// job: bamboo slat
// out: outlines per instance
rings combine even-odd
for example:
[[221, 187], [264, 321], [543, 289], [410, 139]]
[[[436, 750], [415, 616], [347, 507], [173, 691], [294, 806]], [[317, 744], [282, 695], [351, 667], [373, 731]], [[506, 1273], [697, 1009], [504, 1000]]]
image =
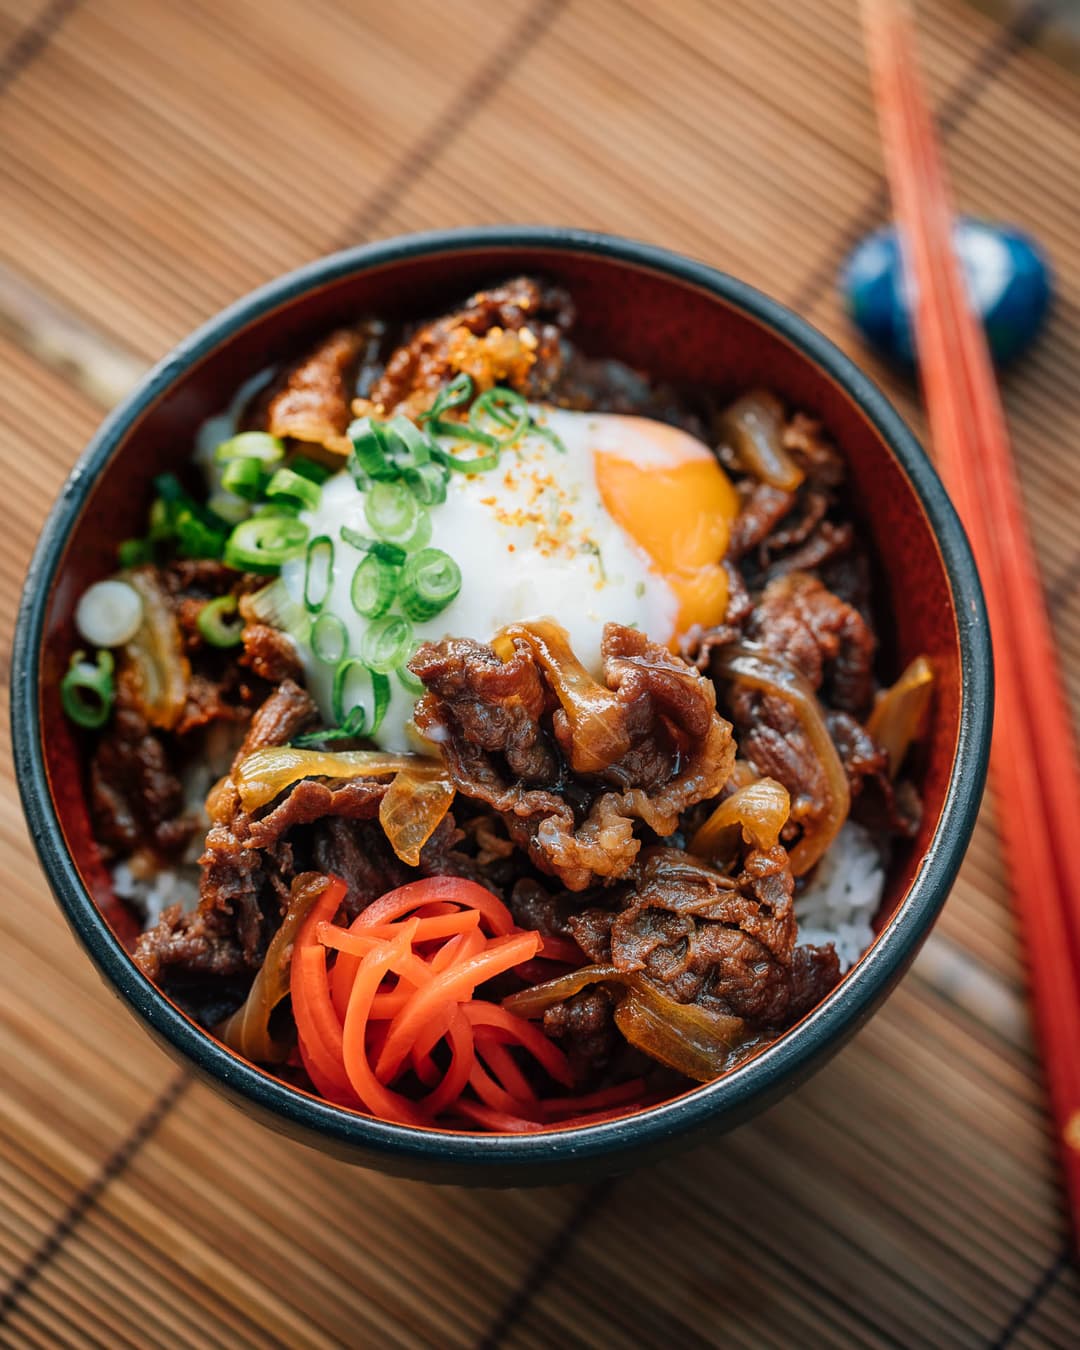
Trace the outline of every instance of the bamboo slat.
[[[949, 907], [910, 976], [864, 1033], [810, 1084], [759, 1121], [709, 1147], [609, 1185], [507, 1194], [431, 1189], [350, 1169], [268, 1133], [180, 1074], [102, 987], [51, 904], [27, 840], [6, 753], [0, 761], [0, 837], [8, 862], [0, 928], [0, 1344], [24, 1346], [643, 1346], [1074, 1347], [1080, 1340], [1080, 1283], [1069, 1264], [1015, 934], [988, 801]], [[0, 309], [0, 455], [9, 512], [0, 536], [0, 632], [10, 633], [23, 571], [40, 524], [72, 460], [108, 405], [182, 334], [253, 284], [362, 236], [459, 223], [532, 219], [612, 229], [692, 252], [795, 304], [867, 367], [921, 432], [912, 386], [869, 358], [846, 326], [832, 281], [846, 249], [887, 209], [854, 0], [762, 0], [751, 7], [708, 0], [470, 0], [379, 5], [347, 0], [0, 0]], [[1023, 223], [1047, 245], [1062, 297], [1042, 343], [1004, 380], [1017, 457], [1074, 705], [1080, 713], [1080, 557], [1074, 476], [1080, 408], [1080, 180], [1080, 86], [1072, 74], [961, 0], [917, 3], [928, 83], [945, 117], [950, 168], [964, 210]]]

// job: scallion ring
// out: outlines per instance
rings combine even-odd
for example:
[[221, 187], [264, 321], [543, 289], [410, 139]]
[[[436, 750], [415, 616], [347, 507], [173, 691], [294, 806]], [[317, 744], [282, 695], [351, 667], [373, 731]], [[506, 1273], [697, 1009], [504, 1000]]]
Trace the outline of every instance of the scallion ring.
[[237, 598], [233, 595], [225, 595], [208, 601], [200, 610], [197, 617], [197, 627], [200, 634], [207, 643], [214, 647], [227, 648], [238, 645], [241, 641], [244, 624], [243, 619], [238, 616], [238, 607]]
[[316, 659], [324, 664], [336, 667], [345, 657], [348, 646], [348, 635], [345, 625], [339, 617], [329, 612], [324, 612], [317, 617], [312, 625], [310, 636], [311, 647]]
[[360, 654], [364, 662], [371, 670], [384, 676], [393, 672], [407, 660], [413, 644], [413, 628], [408, 619], [399, 615], [387, 615], [372, 622], [367, 628], [361, 640]]
[[425, 685], [409, 668], [407, 664], [399, 666], [396, 673], [400, 682], [407, 692], [416, 697], [423, 695], [426, 691]]
[[469, 425], [483, 432], [485, 419], [495, 423], [499, 430], [492, 433], [503, 446], [513, 444], [530, 424], [530, 414], [527, 402], [523, 396], [515, 391], [504, 387], [497, 387], [488, 390], [475, 401], [470, 410]]
[[276, 463], [284, 457], [285, 447], [280, 439], [265, 432], [249, 431], [237, 434], [218, 445], [215, 451], [215, 459], [220, 463], [239, 458], [251, 458], [267, 466]]
[[321, 486], [331, 477], [332, 471], [324, 465], [302, 455], [296, 455], [290, 458], [288, 467], [298, 474]]
[[120, 567], [126, 569], [132, 568], [152, 561], [153, 555], [152, 543], [149, 539], [132, 538], [122, 541], [117, 547], [117, 556]]
[[438, 421], [444, 413], [459, 407], [469, 402], [473, 395], [473, 381], [469, 375], [463, 372], [458, 375], [436, 395], [431, 408], [420, 414], [418, 419], [423, 425]]
[[[440, 448], [435, 453], [436, 461], [449, 470], [462, 473], [481, 473], [490, 471], [498, 467], [500, 460], [500, 453], [497, 442], [490, 438], [485, 438], [488, 445], [492, 447], [482, 454], [466, 457], [453, 454]], [[477, 437], [470, 434], [469, 441], [476, 441]]]
[[317, 748], [329, 743], [354, 740], [364, 736], [367, 720], [367, 711], [361, 706], [352, 708], [341, 727], [330, 729], [325, 728], [295, 737], [290, 744], [297, 748]]
[[97, 653], [96, 663], [90, 662], [82, 650], [73, 654], [67, 671], [60, 682], [61, 701], [64, 712], [71, 721], [87, 729], [99, 729], [108, 720], [115, 699], [114, 660], [111, 652], [104, 650]]
[[237, 525], [229, 536], [224, 549], [224, 561], [239, 570], [266, 573], [275, 571], [288, 559], [301, 552], [308, 538], [308, 527], [294, 517], [283, 515], [255, 516]]
[[454, 559], [442, 550], [434, 548], [424, 548], [410, 556], [403, 569], [399, 592], [399, 604], [404, 613], [415, 622], [423, 622], [433, 617], [447, 607], [459, 593], [462, 582], [461, 571]]
[[218, 491], [211, 495], [207, 504], [209, 509], [224, 522], [231, 525], [235, 525], [248, 516], [251, 510], [250, 503], [242, 497], [227, 491]]
[[390, 701], [390, 686], [385, 674], [371, 669], [364, 661], [357, 658], [347, 658], [338, 665], [333, 682], [332, 705], [335, 721], [341, 726], [355, 728], [353, 734], [371, 736], [377, 732]]
[[143, 621], [143, 601], [137, 589], [121, 578], [110, 578], [92, 584], [79, 599], [75, 612], [75, 625], [81, 638], [90, 645], [100, 648], [113, 648], [125, 645], [134, 638]]
[[402, 472], [402, 480], [420, 503], [427, 506], [440, 504], [446, 500], [447, 490], [448, 471], [444, 464], [432, 461], [405, 468]]
[[175, 511], [175, 532], [178, 551], [184, 557], [191, 559], [218, 559], [222, 557], [227, 537], [225, 529], [207, 520], [203, 514], [186, 506]]
[[559, 435], [552, 429], [532, 418], [530, 428], [532, 432], [546, 439], [558, 453], [565, 455], [567, 451], [566, 446]]
[[351, 598], [354, 609], [362, 616], [371, 619], [378, 619], [388, 612], [396, 596], [401, 569], [401, 563], [389, 561], [370, 551], [356, 567], [351, 585]]
[[407, 547], [407, 542], [414, 534], [424, 512], [423, 508], [409, 490], [401, 482], [375, 482], [364, 497], [364, 510], [368, 525], [379, 538]]
[[304, 602], [308, 612], [315, 613], [321, 610], [327, 599], [333, 584], [334, 572], [334, 543], [328, 536], [322, 535], [310, 541], [307, 546], [304, 587]]
[[283, 497], [298, 502], [308, 510], [317, 510], [321, 500], [321, 487], [310, 479], [288, 468], [278, 468], [266, 486], [265, 493], [268, 499], [272, 500]]
[[402, 547], [408, 553], [412, 553], [428, 545], [432, 536], [432, 523], [431, 516], [426, 510], [422, 510], [415, 529], [410, 537], [402, 542]]
[[415, 467], [429, 462], [431, 458], [431, 443], [428, 436], [404, 415], [397, 415], [382, 427], [383, 438], [388, 456], [399, 472], [409, 467]]
[[300, 513], [301, 507], [299, 502], [283, 498], [279, 498], [273, 501], [264, 502], [256, 505], [252, 511], [252, 516], [259, 518], [296, 518]]
[[225, 491], [248, 500], [254, 500], [260, 495], [266, 479], [265, 471], [261, 461], [252, 457], [237, 457], [227, 462], [222, 473], [221, 483]]
[[405, 548], [387, 541], [366, 536], [348, 526], [341, 526], [340, 533], [342, 540], [353, 547], [364, 552], [369, 552], [389, 563], [400, 566], [408, 555]]
[[354, 464], [369, 478], [378, 481], [391, 481], [397, 477], [397, 469], [388, 461], [383, 426], [369, 417], [362, 417], [350, 424], [347, 434], [352, 443]]

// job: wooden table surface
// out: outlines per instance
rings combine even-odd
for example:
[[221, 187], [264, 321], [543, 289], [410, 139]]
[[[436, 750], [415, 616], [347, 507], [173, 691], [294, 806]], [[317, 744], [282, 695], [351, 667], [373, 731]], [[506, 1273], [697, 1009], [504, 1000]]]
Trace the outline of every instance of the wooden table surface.
[[[103, 987], [65, 929], [32, 855], [6, 756], [0, 802], [6, 885], [0, 912], [0, 1336], [4, 1345], [213, 1346], [1078, 1346], [1080, 1279], [1071, 1261], [1024, 993], [1024, 974], [988, 801], [955, 893], [916, 967], [868, 1029], [809, 1085], [747, 1128], [653, 1170], [596, 1185], [501, 1193], [434, 1189], [349, 1169], [253, 1125], [164, 1057]], [[249, 288], [316, 255], [372, 237], [461, 222], [529, 220], [597, 227], [658, 241], [728, 269], [797, 308], [868, 365], [920, 431], [912, 391], [860, 352], [838, 307], [833, 278], [850, 243], [885, 216], [885, 194], [853, 0], [395, 0], [0, 0], [0, 480], [7, 505], [0, 534], [0, 615], [4, 666], [23, 571], [50, 501], [102, 413], [183, 334]], [[925, 59], [963, 209], [1020, 222], [1043, 239], [1057, 268], [1061, 298], [1039, 348], [1006, 379], [1006, 397], [1048, 595], [1076, 705], [1080, 697], [1080, 547], [1076, 471], [1080, 417], [1080, 85], [1042, 49], [1058, 5], [1027, 0], [1002, 24], [956, 0], [925, 0], [917, 6]]]

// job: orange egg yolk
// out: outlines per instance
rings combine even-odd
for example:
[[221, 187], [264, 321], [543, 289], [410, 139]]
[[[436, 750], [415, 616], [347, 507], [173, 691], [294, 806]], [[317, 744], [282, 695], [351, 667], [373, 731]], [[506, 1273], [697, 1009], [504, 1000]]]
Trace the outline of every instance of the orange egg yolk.
[[612, 451], [596, 452], [594, 460], [597, 483], [605, 509], [622, 529], [640, 546], [675, 594], [679, 605], [674, 638], [698, 623], [706, 627], [722, 623], [727, 610], [728, 582], [721, 561], [727, 549], [730, 526], [738, 511], [738, 495], [713, 455], [696, 453], [700, 444], [679, 429], [630, 417], [639, 435], [647, 426], [649, 439], [655, 443], [657, 455], [625, 458]]

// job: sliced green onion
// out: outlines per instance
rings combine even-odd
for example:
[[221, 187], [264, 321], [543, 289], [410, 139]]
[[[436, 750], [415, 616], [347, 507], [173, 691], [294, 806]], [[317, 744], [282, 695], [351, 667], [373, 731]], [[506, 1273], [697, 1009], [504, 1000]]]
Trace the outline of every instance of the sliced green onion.
[[155, 542], [175, 541], [181, 555], [190, 558], [221, 558], [227, 535], [225, 523], [190, 497], [175, 474], [167, 473], [155, 477], [154, 484], [159, 496], [151, 509], [149, 538]]
[[340, 533], [342, 540], [353, 547], [365, 552], [369, 552], [391, 564], [402, 565], [407, 555], [406, 549], [384, 540], [374, 539], [364, 535], [348, 526], [341, 526]]
[[484, 431], [484, 419], [495, 423], [499, 430], [493, 433], [498, 441], [504, 445], [511, 445], [530, 425], [530, 414], [527, 401], [520, 393], [505, 387], [496, 387], [485, 392], [474, 402], [469, 414], [469, 423], [475, 430]]
[[354, 609], [362, 616], [371, 619], [379, 618], [388, 612], [397, 593], [401, 564], [387, 561], [371, 551], [356, 567], [351, 586], [351, 598]]
[[152, 546], [149, 539], [132, 538], [123, 541], [118, 545], [117, 554], [119, 565], [125, 569], [136, 567], [152, 560], [153, 554]]
[[113, 678], [114, 660], [111, 651], [99, 651], [95, 663], [90, 662], [83, 651], [75, 652], [60, 685], [62, 707], [70, 720], [83, 728], [94, 729], [103, 726], [108, 719], [115, 699], [115, 687]]
[[374, 671], [361, 659], [349, 658], [342, 661], [335, 672], [332, 696], [332, 705], [334, 717], [339, 726], [353, 728], [353, 734], [370, 736], [375, 734], [381, 724], [390, 700], [390, 685], [384, 673]]
[[313, 613], [319, 611], [325, 603], [333, 584], [334, 570], [334, 543], [328, 536], [322, 535], [310, 541], [307, 547], [304, 589], [304, 602], [307, 609]]
[[148, 526], [148, 540], [151, 544], [169, 541], [175, 539], [175, 529], [169, 505], [165, 499], [159, 496], [155, 499], [150, 508]]
[[415, 529], [408, 539], [403, 541], [401, 547], [410, 553], [423, 548], [430, 542], [432, 535], [432, 523], [430, 515], [426, 510], [422, 510]]
[[283, 497], [300, 503], [304, 507], [312, 511], [317, 510], [321, 500], [321, 487], [310, 479], [288, 468], [278, 468], [274, 473], [266, 487], [265, 494], [271, 500]]
[[293, 600], [281, 577], [249, 596], [245, 607], [254, 620], [289, 633], [298, 643], [306, 640], [310, 630], [310, 619], [302, 605]]
[[444, 551], [434, 548], [424, 548], [409, 557], [402, 572], [399, 596], [400, 607], [407, 616], [416, 622], [423, 622], [433, 617], [447, 607], [459, 593], [462, 581], [461, 571], [456, 562]]
[[397, 668], [396, 673], [401, 684], [414, 698], [426, 693], [426, 688], [422, 681], [410, 670], [406, 663]]
[[363, 473], [372, 480], [393, 480], [397, 475], [397, 469], [388, 461], [383, 426], [367, 416], [354, 421], [348, 429], [348, 435], [352, 443], [355, 463]]
[[321, 486], [332, 476], [332, 471], [324, 465], [304, 456], [296, 455], [290, 459], [288, 467], [301, 476], [307, 478], [314, 483]]
[[183, 509], [177, 515], [175, 526], [178, 550], [183, 556], [193, 559], [221, 559], [225, 547], [227, 536], [225, 529], [212, 525], [191, 510]]
[[447, 412], [457, 408], [469, 402], [473, 394], [473, 381], [469, 375], [462, 372], [439, 392], [432, 404], [431, 408], [420, 414], [418, 421], [425, 424], [436, 422]]
[[307, 540], [308, 527], [291, 516], [260, 516], [242, 522], [234, 528], [225, 545], [224, 559], [227, 564], [241, 570], [260, 572], [276, 571], [286, 560], [301, 552]]
[[295, 737], [290, 744], [297, 748], [318, 748], [328, 743], [357, 739], [365, 734], [367, 719], [367, 712], [361, 705], [351, 709], [342, 726], [335, 728], [326, 728]]
[[402, 472], [402, 480], [420, 503], [427, 506], [440, 504], [446, 500], [448, 472], [444, 464], [432, 460], [425, 463], [405, 468]]
[[405, 546], [407, 541], [415, 532], [424, 510], [412, 494], [402, 483], [375, 482], [364, 497], [364, 510], [368, 525], [378, 537]]
[[140, 593], [124, 579], [110, 578], [92, 584], [82, 595], [76, 607], [74, 619], [76, 628], [84, 641], [97, 648], [113, 648], [125, 645], [133, 639], [143, 622], [143, 602]]
[[238, 458], [250, 458], [269, 466], [284, 458], [285, 448], [281, 439], [264, 432], [250, 431], [240, 433], [219, 444], [215, 451], [215, 458], [219, 463]]
[[329, 612], [323, 612], [314, 622], [311, 629], [310, 641], [312, 650], [317, 659], [325, 664], [336, 667], [345, 657], [348, 646], [348, 635], [345, 625], [339, 617]]
[[266, 476], [261, 462], [257, 459], [249, 457], [238, 457], [227, 462], [222, 473], [221, 481], [224, 491], [252, 501], [260, 495]]
[[188, 495], [176, 475], [172, 473], [163, 473], [155, 477], [153, 481], [159, 498], [167, 504], [173, 504], [182, 503], [188, 501]]
[[368, 626], [361, 640], [361, 658], [371, 670], [384, 676], [394, 671], [405, 662], [411, 650], [413, 639], [412, 625], [407, 618], [397, 615], [388, 615], [376, 620]]
[[567, 451], [565, 444], [556, 432], [533, 417], [530, 423], [530, 430], [548, 441], [557, 452], [565, 455]]
[[235, 525], [248, 516], [251, 508], [249, 502], [240, 497], [226, 491], [219, 491], [212, 494], [207, 503], [209, 509], [217, 516], [228, 524]]
[[198, 630], [206, 642], [215, 647], [226, 648], [235, 646], [240, 643], [244, 625], [243, 619], [238, 617], [238, 609], [237, 598], [232, 595], [226, 595], [208, 601], [199, 612], [197, 619]]
[[286, 498], [279, 498], [271, 502], [260, 503], [252, 510], [252, 516], [259, 518], [296, 518], [302, 509], [300, 503]]
[[[483, 473], [497, 468], [500, 461], [500, 454], [497, 442], [486, 438], [482, 444], [494, 446], [485, 453], [469, 457], [458, 456], [439, 448], [435, 453], [436, 460], [449, 470], [464, 473]], [[477, 440], [476, 436], [470, 435], [469, 440]]]
[[431, 461], [431, 443], [428, 435], [405, 416], [397, 415], [382, 427], [383, 440], [387, 455], [399, 472], [408, 467], [416, 467]]

